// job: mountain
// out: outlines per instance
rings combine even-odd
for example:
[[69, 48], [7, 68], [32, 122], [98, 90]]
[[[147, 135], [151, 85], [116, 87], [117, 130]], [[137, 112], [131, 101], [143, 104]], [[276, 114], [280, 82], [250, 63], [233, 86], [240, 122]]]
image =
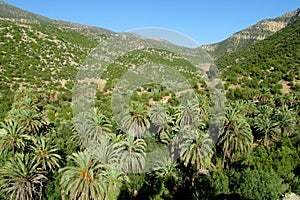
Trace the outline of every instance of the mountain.
[[55, 20], [44, 17], [21, 9], [0, 1], [0, 19], [5, 20], [11, 20], [17, 22], [17, 21], [22, 22], [41, 23], [45, 23], [55, 25], [57, 25], [63, 28], [69, 29], [91, 37], [92, 36], [96, 36], [100, 34], [109, 34], [114, 33], [113, 31], [93, 26], [89, 26], [60, 20]]
[[215, 57], [217, 58], [221, 56], [244, 48], [259, 41], [261, 41], [272, 35], [280, 30], [284, 28], [300, 17], [300, 7], [299, 9], [276, 18], [263, 20], [252, 26], [233, 34], [232, 36], [225, 40], [221, 42], [213, 44], [200, 46], [200, 48], [204, 48], [206, 50]]
[[[38, 88], [51, 90], [64, 97], [60, 98], [71, 99], [70, 93], [77, 70], [79, 65], [93, 48], [97, 46], [101, 41], [107, 37], [107, 33], [113, 33], [104, 29], [86, 26], [73, 23], [49, 19], [23, 10], [0, 1], [0, 96], [0, 115], [3, 116], [10, 106], [13, 101], [14, 90], [15, 91], [21, 88]], [[69, 91], [69, 95], [65, 94]]]
[[215, 61], [222, 74], [222, 78], [225, 84], [225, 87], [233, 96], [238, 97], [250, 98], [250, 96], [256, 93], [257, 94], [261, 88], [268, 88], [273, 94], [284, 93], [288, 93], [292, 91], [300, 91], [300, 20], [299, 18], [292, 22], [286, 27], [267, 38], [243, 49], [221, 57]]
[[[13, 99], [14, 92], [20, 88], [29, 87], [40, 88], [55, 91], [60, 98], [70, 101], [72, 89], [78, 68], [92, 50], [109, 37], [114, 32], [105, 29], [56, 20], [49, 19], [0, 2], [0, 101], [0, 113], [4, 114], [9, 109]], [[282, 28], [270, 37], [255, 44], [240, 51], [221, 57], [216, 62], [223, 76], [226, 89], [245, 87], [256, 89], [263, 85], [266, 86], [270, 81], [256, 74], [260, 74], [269, 77], [278, 76], [272, 79], [272, 90], [275, 94], [280, 90], [279, 85], [290, 90], [297, 88], [299, 68], [299, 55], [292, 50], [299, 50], [299, 36], [297, 27], [298, 23], [299, 10], [275, 19], [259, 23], [262, 28], [264, 24], [278, 21], [279, 24], [288, 24], [286, 28]], [[180, 72], [191, 81], [195, 89], [201, 80], [195, 80], [195, 72], [191, 64], [178, 55], [182, 54], [194, 56], [203, 53], [201, 48], [192, 49], [178, 46], [165, 41], [149, 39], [146, 41], [151, 43], [154, 49], [146, 49], [133, 52], [113, 63], [105, 75], [106, 81], [105, 89], [110, 90], [114, 85], [114, 81], [130, 68], [140, 65], [147, 61], [169, 65]], [[248, 28], [248, 30], [259, 30], [259, 25]], [[293, 79], [291, 83], [282, 82]], [[281, 59], [276, 59], [271, 56], [276, 56]], [[264, 28], [262, 32], [267, 32]]]
[[[56, 20], [49, 19], [14, 7], [2, 2], [0, 2], [0, 88], [0, 119], [10, 109], [15, 91], [24, 88], [35, 88], [41, 90], [50, 91], [56, 95], [60, 100], [67, 101], [71, 101], [73, 88], [79, 67], [94, 48], [110, 37], [113, 32], [105, 29]], [[166, 42], [162, 43], [149, 40], [144, 40], [151, 43], [153, 48], [148, 48], [131, 52], [127, 55], [118, 59], [112, 64], [104, 75], [106, 84], [103, 86], [105, 90], [111, 90], [114, 85], [116, 80], [125, 72], [133, 67], [149, 62], [164, 64], [172, 67], [179, 71], [188, 79], [194, 81], [193, 83], [196, 87], [200, 80], [195, 81], [195, 72], [191, 64], [175, 53], [188, 53], [192, 55], [198, 55], [199, 49], [191, 49], [177, 46]], [[174, 49], [173, 53], [168, 50]]]
[[162, 40], [146, 40], [130, 34], [107, 34], [100, 29], [72, 23], [49, 19], [0, 3], [0, 81], [0, 199], [135, 199], [280, 199], [286, 191], [299, 194], [300, 166], [300, 92], [286, 95], [277, 95], [281, 89], [300, 91], [299, 81], [300, 69], [300, 18], [294, 21], [284, 28], [267, 38], [233, 53], [224, 55], [215, 61], [223, 78], [229, 101], [225, 104], [223, 94], [218, 92], [223, 86], [217, 82], [216, 71], [205, 62], [208, 78], [204, 82], [195, 70], [195, 63], [183, 55], [200, 58], [201, 48], [191, 49], [178, 46]]

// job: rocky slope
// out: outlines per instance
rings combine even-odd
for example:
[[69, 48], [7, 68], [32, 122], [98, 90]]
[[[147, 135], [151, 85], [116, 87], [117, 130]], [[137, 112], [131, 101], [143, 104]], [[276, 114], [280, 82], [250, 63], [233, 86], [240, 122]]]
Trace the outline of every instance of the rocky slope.
[[225, 40], [221, 42], [209, 45], [200, 46], [209, 52], [215, 57], [219, 57], [226, 54], [226, 53], [230, 53], [244, 48], [252, 44], [263, 40], [277, 32], [282, 29], [286, 27], [298, 18], [300, 17], [300, 8], [294, 11], [273, 19], [268, 19], [261, 21], [254, 25], [238, 32], [233, 34], [232, 36]]
[[223, 80], [227, 89], [231, 90], [232, 94], [242, 93], [242, 89], [244, 94], [257, 93], [260, 88], [268, 88], [273, 93], [290, 93], [292, 90], [300, 92], [300, 62], [299, 64], [300, 56], [300, 19], [297, 20], [264, 40], [258, 42], [245, 48], [227, 55], [223, 56], [216, 60], [216, 63], [221, 71]]

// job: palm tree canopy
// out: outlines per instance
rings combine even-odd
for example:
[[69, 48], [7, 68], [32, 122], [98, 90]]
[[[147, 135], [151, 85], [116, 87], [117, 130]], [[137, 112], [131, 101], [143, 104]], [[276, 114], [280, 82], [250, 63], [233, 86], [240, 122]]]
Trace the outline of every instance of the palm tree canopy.
[[250, 126], [246, 120], [240, 112], [239, 108], [235, 106], [231, 105], [227, 107], [226, 111], [226, 115], [224, 120], [224, 124], [222, 132], [222, 134], [219, 141], [219, 145], [221, 145], [223, 153], [223, 166], [226, 158], [228, 158], [230, 162], [234, 159], [237, 154], [245, 153], [247, 152], [252, 148], [253, 138], [252, 132]]
[[275, 111], [275, 120], [276, 120], [281, 131], [281, 136], [285, 135], [289, 136], [292, 133], [296, 126], [296, 115], [292, 109], [289, 109], [287, 105], [284, 105]]
[[178, 122], [178, 124], [182, 127], [186, 125], [192, 125], [196, 126], [198, 122], [200, 119], [200, 112], [199, 103], [197, 99], [189, 99], [181, 103], [176, 114]]
[[95, 142], [90, 148], [88, 148], [89, 151], [96, 160], [104, 165], [107, 164], [109, 164], [115, 166], [119, 163], [119, 156], [120, 150], [117, 146], [116, 144], [115, 144], [108, 138], [103, 137], [100, 141]]
[[99, 136], [103, 135], [107, 135], [110, 133], [111, 133], [112, 126], [110, 121], [107, 117], [102, 114], [99, 108], [95, 108], [87, 115], [88, 117], [87, 122], [88, 124], [86, 125], [90, 128], [89, 129], [87, 133], [91, 139], [97, 139]]
[[256, 130], [264, 135], [268, 135], [268, 137], [273, 137], [277, 135], [278, 131], [278, 124], [277, 122], [273, 120], [268, 118], [264, 119], [260, 118], [255, 118], [254, 127]]
[[30, 146], [30, 148], [32, 151], [34, 155], [33, 161], [41, 164], [43, 170], [51, 170], [53, 173], [55, 168], [59, 168], [59, 163], [61, 159], [61, 156], [57, 154], [58, 149], [54, 148], [56, 147], [54, 146], [49, 145], [50, 141], [43, 137], [36, 139], [35, 141], [34, 139], [34, 144]]
[[150, 122], [148, 118], [149, 113], [145, 105], [139, 102], [133, 101], [131, 104], [131, 106], [129, 112], [127, 112], [123, 113], [121, 125], [124, 130], [125, 128], [125, 132], [129, 134], [134, 137], [142, 137], [145, 132], [150, 126]]
[[178, 178], [177, 169], [177, 164], [175, 160], [171, 158], [172, 157], [168, 155], [164, 155], [160, 158], [158, 158], [158, 160], [154, 163], [154, 167], [153, 169], [157, 175], [158, 176], [165, 179], [173, 178], [176, 179]]
[[213, 152], [212, 150], [213, 146], [213, 142], [208, 133], [205, 131], [199, 129], [195, 129], [193, 130], [189, 130], [183, 137], [182, 141], [180, 145], [180, 157], [186, 167], [188, 164], [195, 165], [198, 171], [200, 171], [206, 169], [210, 164], [210, 159]]
[[120, 149], [121, 147], [120, 154], [120, 168], [126, 172], [139, 172], [144, 168], [146, 160], [145, 161], [146, 157], [145, 151], [146, 147], [146, 142], [142, 139], [133, 137], [129, 135], [122, 141], [121, 141], [117, 144]]
[[167, 111], [167, 110], [163, 104], [159, 103], [155, 103], [154, 105], [153, 103], [150, 109], [150, 117], [151, 123], [152, 123], [158, 126], [164, 126], [168, 116]]
[[23, 200], [34, 199], [34, 195], [43, 195], [39, 193], [44, 183], [43, 182], [47, 179], [43, 172], [38, 167], [38, 163], [32, 161], [29, 154], [17, 153], [15, 159], [11, 159], [6, 163], [4, 167], [0, 169], [1, 179], [0, 183], [2, 187], [2, 191], [6, 193], [12, 199], [18, 199]]
[[99, 199], [103, 193], [103, 181], [100, 179], [99, 174], [103, 166], [92, 159], [91, 153], [85, 151], [84, 152], [74, 153], [69, 158], [74, 162], [75, 166], [68, 166], [63, 168], [58, 171], [63, 174], [60, 183], [63, 189], [69, 194], [71, 199], [83, 199], [81, 200]]
[[6, 120], [4, 121], [6, 122], [1, 122], [0, 125], [1, 129], [0, 130], [0, 149], [1, 151], [6, 150], [12, 150], [14, 155], [16, 153], [17, 149], [23, 149], [25, 146], [25, 140], [29, 140], [32, 138], [31, 137], [25, 134], [20, 124], [10, 119]]

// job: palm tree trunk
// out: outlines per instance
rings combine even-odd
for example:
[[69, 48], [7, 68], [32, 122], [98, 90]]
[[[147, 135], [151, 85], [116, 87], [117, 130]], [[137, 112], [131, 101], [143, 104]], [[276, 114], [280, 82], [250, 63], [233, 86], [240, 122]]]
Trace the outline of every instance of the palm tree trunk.
[[194, 185], [195, 179], [195, 178], [196, 177], [192, 176], [192, 187], [194, 187], [195, 183]]
[[225, 162], [225, 151], [223, 154], [222, 164], [222, 168], [224, 168]]
[[224, 150], [223, 154], [222, 167], [223, 169], [225, 165], [226, 154], [228, 150], [228, 144], [227, 142], [226, 147]]
[[280, 129], [281, 133], [281, 137], [285, 136], [284, 135], [284, 128], [283, 125]]
[[39, 200], [42, 200], [42, 185], [41, 183], [39, 190], [40, 190], [39, 193]]
[[16, 150], [14, 146], [14, 144], [12, 148], [14, 160], [16, 160]]
[[64, 200], [65, 200], [65, 192], [63, 188], [61, 191], [61, 199]]
[[265, 133], [264, 139], [264, 143], [263, 141], [265, 147], [269, 146], [267, 144], [267, 133]]

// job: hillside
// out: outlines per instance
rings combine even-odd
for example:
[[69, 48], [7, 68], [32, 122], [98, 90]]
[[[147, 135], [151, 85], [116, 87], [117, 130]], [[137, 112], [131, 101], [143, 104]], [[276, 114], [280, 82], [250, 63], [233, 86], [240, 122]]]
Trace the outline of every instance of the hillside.
[[[24, 88], [33, 88], [55, 92], [59, 99], [71, 100], [71, 93], [79, 66], [85, 59], [88, 54], [103, 41], [107, 39], [112, 32], [104, 29], [92, 27], [61, 21], [49, 19], [14, 7], [0, 1], [0, 43], [1, 47], [0, 52], [0, 102], [1, 106], [0, 115], [2, 118], [10, 108], [13, 100], [14, 91]], [[149, 40], [156, 49], [146, 49], [133, 52], [117, 61], [112, 63], [104, 77], [107, 84], [104, 86], [105, 90], [111, 90], [114, 85], [114, 81], [121, 76], [131, 67], [146, 62], [163, 63], [183, 72], [184, 76], [191, 80], [195, 86], [202, 80], [195, 80], [195, 72], [188, 62], [179, 56], [167, 51], [172, 49], [179, 53], [183, 53], [191, 55], [198, 55], [202, 50], [184, 48], [168, 43], [159, 43]]]
[[300, 91], [300, 45], [300, 19], [297, 19], [296, 21], [266, 39], [244, 49], [219, 58], [216, 62], [222, 74], [223, 79], [226, 83], [225, 88], [230, 89], [233, 93], [234, 89], [238, 94], [242, 89], [246, 95], [250, 95], [250, 93], [257, 93], [259, 88], [269, 88], [272, 93], [287, 93], [293, 90]]
[[[1, 25], [0, 34], [1, 53], [0, 62], [1, 93], [2, 111], [7, 111], [12, 101], [13, 91], [25, 87], [46, 88], [50, 90], [64, 91], [70, 94], [78, 67], [91, 50], [107, 38], [107, 34], [112, 32], [101, 28], [93, 27], [46, 18], [0, 2], [0, 21]], [[263, 21], [237, 34], [251, 36], [251, 42], [254, 37], [258, 45], [250, 45], [250, 38], [238, 42], [249, 42], [246, 46], [240, 47], [244, 49], [219, 58], [216, 62], [222, 73], [226, 89], [232, 91], [241, 89], [255, 91], [261, 87], [270, 87], [273, 93], [287, 93], [293, 90], [298, 90], [299, 72], [299, 56], [297, 52], [299, 45], [297, 25], [300, 9], [277, 18]], [[102, 87], [109, 91], [114, 86], [114, 81], [130, 68], [140, 63], [141, 56], [146, 61], [165, 63], [178, 70], [185, 69], [185, 77], [193, 77], [195, 73], [185, 60], [172, 53], [169, 55], [163, 51], [176, 52], [180, 54], [201, 55], [201, 48], [191, 49], [174, 45], [166, 41], [151, 40], [146, 40], [158, 49], [148, 49], [137, 51], [132, 54], [113, 64], [104, 77], [107, 84]], [[201, 80], [197, 81], [193, 78], [189, 78], [195, 87]], [[273, 32], [273, 36], [263, 39]], [[225, 45], [221, 48], [231, 48]], [[262, 77], [272, 77], [266, 80]], [[236, 33], [234, 37], [238, 38]], [[231, 46], [233, 43], [228, 42]]]
[[68, 22], [60, 20], [55, 20], [44, 17], [27, 11], [21, 9], [10, 5], [0, 1], [0, 17], [4, 20], [10, 20], [23, 22], [39, 23], [43, 23], [52, 24], [60, 27], [63, 28], [75, 31], [90, 37], [97, 37], [97, 35], [102, 34], [110, 34], [114, 32], [103, 28], [96, 27], [84, 25], [71, 22]]
[[19, 89], [28, 87], [52, 90], [55, 91], [65, 91], [61, 95], [69, 90], [69, 96], [73, 85], [73, 80], [76, 75], [78, 66], [93, 48], [106, 37], [106, 33], [111, 32], [103, 29], [49, 19], [0, 2], [0, 43], [1, 47], [0, 52], [0, 104], [1, 102], [0, 110], [2, 118], [10, 108], [13, 98], [14, 91]]
[[276, 18], [263, 20], [252, 26], [233, 34], [232, 36], [225, 40], [221, 42], [213, 44], [200, 46], [209, 52], [215, 57], [217, 58], [229, 53], [237, 51], [257, 42], [265, 39], [287, 26], [300, 17], [300, 9], [297, 10]]
[[227, 54], [216, 60], [225, 85], [225, 91], [214, 65], [210, 65], [213, 58], [199, 48], [193, 49], [177, 46], [166, 41], [142, 38], [130, 33], [111, 34], [104, 29], [48, 19], [0, 2], [0, 199], [51, 200], [83, 199], [124, 200], [176, 200], [189, 199], [205, 200], [209, 199], [220, 200], [230, 199], [265, 200], [296, 198], [300, 193], [300, 84], [300, 19], [293, 21], [286, 27], [267, 38], [233, 53]]

